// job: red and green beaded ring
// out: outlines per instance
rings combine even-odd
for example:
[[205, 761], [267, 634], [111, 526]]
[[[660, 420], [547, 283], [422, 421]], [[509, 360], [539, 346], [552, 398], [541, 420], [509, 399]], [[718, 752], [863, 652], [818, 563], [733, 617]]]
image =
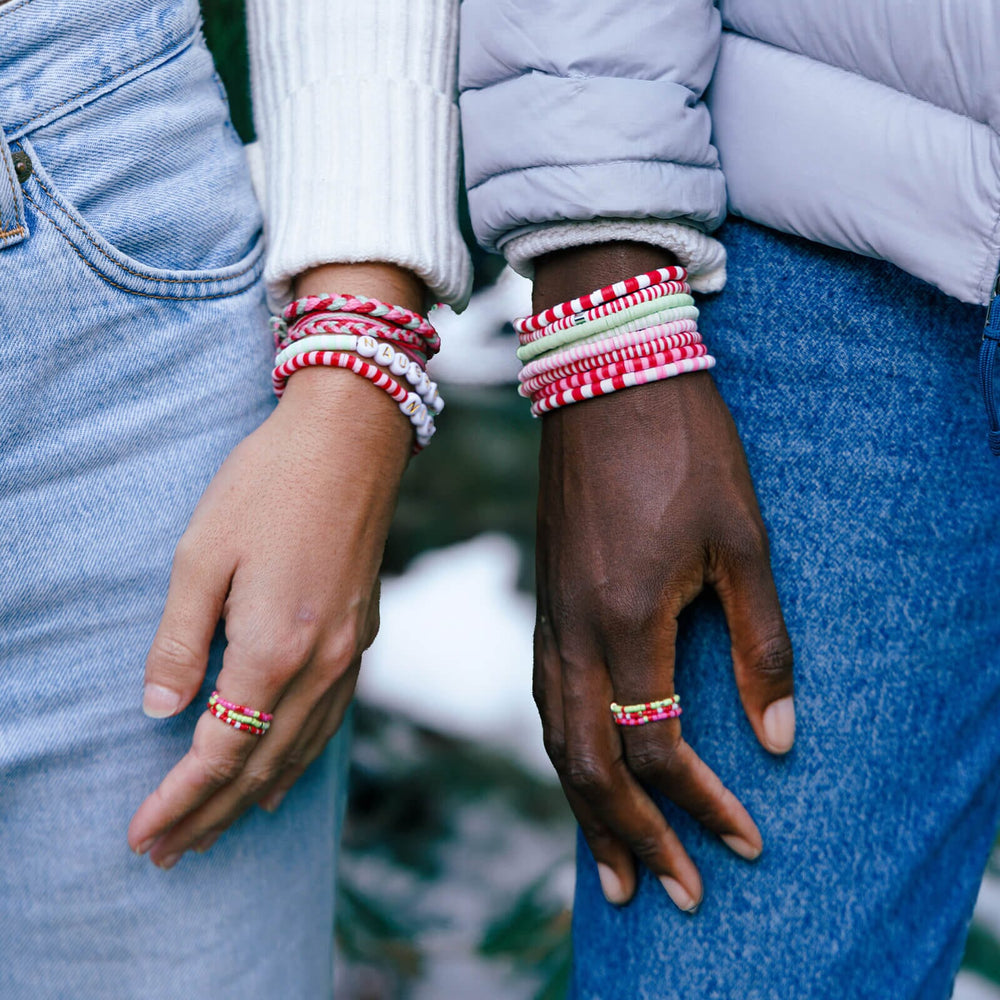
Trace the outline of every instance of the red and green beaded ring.
[[623, 706], [613, 702], [610, 707], [616, 725], [623, 726], [635, 726], [678, 717], [682, 712], [680, 704], [680, 695], [675, 695], [654, 701]]

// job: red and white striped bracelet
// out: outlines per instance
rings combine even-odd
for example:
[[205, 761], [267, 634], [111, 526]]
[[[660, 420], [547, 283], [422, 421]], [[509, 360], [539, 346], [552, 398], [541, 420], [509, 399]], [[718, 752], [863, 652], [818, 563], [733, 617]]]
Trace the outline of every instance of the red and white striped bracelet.
[[687, 281], [687, 271], [682, 267], [668, 266], [638, 275], [594, 291], [586, 295], [558, 304], [532, 316], [515, 320], [513, 326], [518, 333], [529, 333], [563, 318], [595, 307], [610, 300], [617, 299], [655, 284], [670, 281]]

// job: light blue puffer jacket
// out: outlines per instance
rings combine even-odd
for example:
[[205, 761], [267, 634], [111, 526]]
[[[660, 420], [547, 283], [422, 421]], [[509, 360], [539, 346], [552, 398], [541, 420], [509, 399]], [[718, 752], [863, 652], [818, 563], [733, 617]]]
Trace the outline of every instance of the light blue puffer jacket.
[[463, 0], [459, 76], [467, 184], [474, 229], [483, 246], [502, 251], [523, 236], [558, 223], [619, 219], [623, 237], [636, 231], [626, 220], [674, 220], [708, 233], [722, 221], [727, 207], [739, 215], [819, 242], [891, 261], [964, 301], [988, 304], [1000, 257], [1000, 4], [996, 0], [666, 0]]

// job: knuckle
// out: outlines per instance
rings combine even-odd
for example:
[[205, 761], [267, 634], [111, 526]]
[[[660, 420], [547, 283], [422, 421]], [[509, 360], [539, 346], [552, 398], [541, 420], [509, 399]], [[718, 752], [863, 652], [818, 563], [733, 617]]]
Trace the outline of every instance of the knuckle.
[[258, 768], [244, 770], [241, 781], [246, 795], [253, 797], [260, 795], [273, 783], [276, 774], [273, 768]]
[[162, 676], [173, 677], [183, 677], [195, 670], [200, 670], [202, 665], [198, 653], [182, 638], [176, 634], [160, 631], [155, 636], [150, 649], [148, 660], [149, 666]]
[[610, 768], [595, 756], [590, 754], [575, 753], [565, 755], [562, 773], [572, 788], [587, 799], [604, 799], [612, 793], [614, 785], [613, 775]]
[[211, 786], [218, 786], [226, 784], [235, 779], [242, 769], [242, 761], [237, 757], [216, 752], [210, 752], [194, 747], [193, 751], [197, 759], [207, 784]]
[[548, 757], [553, 766], [558, 773], [563, 773], [566, 768], [566, 745], [563, 735], [558, 732], [546, 730], [543, 734], [543, 744]]
[[635, 855], [644, 863], [651, 868], [657, 867], [662, 854], [662, 844], [661, 839], [653, 830], [635, 835], [630, 841], [630, 846]]
[[679, 746], [677, 742], [667, 743], [642, 738], [636, 745], [627, 747], [626, 756], [630, 770], [638, 777], [643, 780], [651, 779], [676, 772], [679, 761]]
[[762, 643], [754, 649], [751, 660], [755, 675], [766, 683], [780, 684], [787, 683], [793, 668], [793, 652], [789, 639], [785, 636], [779, 636]]

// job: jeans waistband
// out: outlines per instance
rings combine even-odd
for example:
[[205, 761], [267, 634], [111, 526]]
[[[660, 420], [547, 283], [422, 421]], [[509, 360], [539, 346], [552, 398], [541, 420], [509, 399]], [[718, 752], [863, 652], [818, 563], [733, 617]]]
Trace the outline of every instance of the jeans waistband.
[[72, 111], [168, 59], [191, 41], [200, 24], [198, 0], [12, 0], [0, 5], [0, 124], [10, 142]]

